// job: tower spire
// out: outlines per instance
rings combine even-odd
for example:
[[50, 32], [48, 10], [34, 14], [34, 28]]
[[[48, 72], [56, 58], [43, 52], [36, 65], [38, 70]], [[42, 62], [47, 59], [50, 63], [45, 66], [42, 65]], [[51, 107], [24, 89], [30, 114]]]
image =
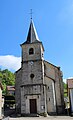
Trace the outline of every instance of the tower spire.
[[27, 43], [40, 42], [40, 41], [37, 34], [34, 24], [32, 18], [32, 13], [31, 16], [31, 20], [29, 29], [26, 42]]

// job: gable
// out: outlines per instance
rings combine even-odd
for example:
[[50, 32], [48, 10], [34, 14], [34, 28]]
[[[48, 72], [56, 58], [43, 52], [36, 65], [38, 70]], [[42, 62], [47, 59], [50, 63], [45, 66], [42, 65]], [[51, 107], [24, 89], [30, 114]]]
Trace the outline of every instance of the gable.
[[55, 71], [59, 69], [58, 68], [52, 64], [48, 63], [50, 62], [44, 61], [44, 67], [45, 75], [50, 78], [50, 79], [55, 80]]

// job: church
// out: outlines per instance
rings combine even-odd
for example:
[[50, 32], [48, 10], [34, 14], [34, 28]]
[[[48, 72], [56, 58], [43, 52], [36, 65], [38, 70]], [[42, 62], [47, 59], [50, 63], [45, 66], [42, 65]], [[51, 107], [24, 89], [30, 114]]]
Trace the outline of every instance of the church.
[[52, 114], [62, 114], [64, 111], [64, 100], [63, 83], [63, 77], [62, 72], [59, 67], [56, 66], [51, 63], [47, 62], [49, 61], [44, 60], [44, 47], [42, 43], [39, 39], [37, 33], [32, 19], [31, 19], [28, 33], [26, 41], [20, 45], [22, 50], [22, 54], [21, 67], [18, 71], [15, 72], [16, 77], [15, 84], [15, 92], [16, 108], [16, 112], [22, 114], [20, 115], [40, 114], [40, 115], [45, 113]]

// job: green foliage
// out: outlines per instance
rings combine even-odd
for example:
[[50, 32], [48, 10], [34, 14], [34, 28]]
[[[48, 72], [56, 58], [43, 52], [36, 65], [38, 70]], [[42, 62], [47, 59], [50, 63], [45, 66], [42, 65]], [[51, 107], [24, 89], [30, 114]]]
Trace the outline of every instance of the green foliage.
[[67, 89], [67, 84], [63, 82], [64, 84], [64, 89]]
[[15, 77], [14, 73], [13, 73], [7, 69], [3, 70], [0, 69], [0, 82], [2, 83], [3, 87], [3, 94], [6, 94], [6, 86], [9, 85], [15, 85]]
[[67, 97], [67, 84], [63, 82], [64, 86], [64, 97]]

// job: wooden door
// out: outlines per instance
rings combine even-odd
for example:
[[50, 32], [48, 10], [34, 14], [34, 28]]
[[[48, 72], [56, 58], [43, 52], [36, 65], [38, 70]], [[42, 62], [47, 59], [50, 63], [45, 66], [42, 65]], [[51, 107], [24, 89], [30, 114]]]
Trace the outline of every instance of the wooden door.
[[30, 113], [37, 113], [37, 104], [36, 101], [37, 103], [36, 99], [30, 99]]

